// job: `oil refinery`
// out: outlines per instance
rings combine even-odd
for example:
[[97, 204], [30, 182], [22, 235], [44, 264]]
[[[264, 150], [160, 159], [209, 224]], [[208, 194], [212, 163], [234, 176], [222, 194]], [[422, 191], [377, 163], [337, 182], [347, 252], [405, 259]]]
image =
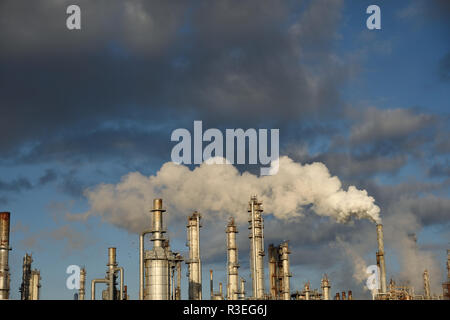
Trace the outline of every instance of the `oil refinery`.
[[[239, 274], [240, 262], [236, 236], [239, 232], [234, 218], [230, 217], [225, 227], [226, 239], [226, 284], [218, 283], [218, 291], [214, 291], [213, 270], [210, 270], [210, 297], [202, 297], [202, 265], [200, 235], [202, 214], [196, 211], [187, 217], [186, 231], [188, 252], [184, 258], [179, 252], [172, 251], [169, 239], [165, 236], [166, 232], [164, 221], [165, 211], [162, 199], [154, 199], [151, 211], [151, 223], [148, 229], [139, 235], [139, 300], [181, 300], [181, 282], [183, 261], [187, 268], [188, 292], [188, 300], [354, 300], [359, 298], [353, 296], [352, 290], [332, 292], [332, 281], [327, 274], [323, 275], [318, 288], [312, 288], [310, 281], [305, 282], [302, 290], [291, 291], [292, 274], [290, 270], [290, 256], [295, 253], [290, 250], [289, 241], [284, 241], [277, 245], [269, 244], [265, 253], [263, 205], [256, 196], [251, 196], [248, 206], [248, 212], [250, 284], [246, 286], [246, 279]], [[378, 249], [375, 255], [378, 272], [378, 288], [372, 292], [374, 300], [450, 300], [450, 250], [447, 250], [447, 278], [442, 284], [442, 293], [430, 292], [430, 274], [428, 270], [423, 271], [423, 288], [415, 288], [407, 284], [397, 284], [393, 278], [387, 284], [386, 257], [384, 248], [383, 225], [378, 223], [375, 228]], [[97, 290], [102, 284], [104, 289], [100, 292], [102, 300], [129, 300], [128, 290], [125, 280], [126, 271], [116, 259], [116, 247], [111, 247], [107, 249], [106, 271], [104, 277], [92, 279], [90, 286], [90, 296], [86, 297], [86, 267], [81, 268], [78, 289], [75, 295], [76, 300], [95, 300]], [[11, 271], [9, 267], [10, 242], [10, 220], [11, 216], [9, 212], [0, 212], [0, 300], [9, 300], [11, 289], [10, 285]], [[19, 291], [21, 300], [40, 300], [41, 279], [40, 271], [32, 268], [33, 256], [27, 252], [23, 258], [22, 281]], [[145, 238], [146, 234], [150, 234], [151, 249], [146, 249]], [[266, 277], [265, 262], [268, 272]], [[265, 288], [266, 280], [269, 286]], [[422, 294], [417, 294], [416, 289]]]

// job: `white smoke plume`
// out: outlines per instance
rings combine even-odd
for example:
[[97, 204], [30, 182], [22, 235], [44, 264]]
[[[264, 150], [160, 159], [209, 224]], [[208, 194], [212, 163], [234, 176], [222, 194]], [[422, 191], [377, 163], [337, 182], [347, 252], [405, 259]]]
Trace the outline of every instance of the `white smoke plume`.
[[241, 173], [232, 165], [204, 164], [192, 170], [185, 166], [169, 162], [164, 164], [156, 174], [148, 177], [136, 172], [128, 173], [116, 184], [100, 184], [84, 191], [91, 208], [83, 214], [69, 215], [69, 218], [78, 220], [97, 215], [103, 220], [132, 232], [139, 232], [149, 225], [149, 212], [154, 198], [163, 198], [168, 220], [179, 218], [184, 220], [192, 211], [197, 210], [201, 213], [206, 221], [225, 220], [230, 216], [234, 216], [238, 223], [245, 223], [247, 218], [247, 207], [250, 196], [256, 194], [263, 202], [265, 214], [273, 214], [275, 218], [285, 220], [301, 218], [305, 213], [305, 208], [311, 208], [317, 215], [333, 217], [337, 222], [346, 222], [353, 218], [366, 218], [380, 223], [379, 208], [365, 190], [358, 190], [354, 185], [344, 190], [338, 177], [332, 176], [326, 166], [320, 162], [304, 165], [295, 162], [284, 155], [279, 160], [279, 171], [276, 175], [259, 177], [247, 172]]

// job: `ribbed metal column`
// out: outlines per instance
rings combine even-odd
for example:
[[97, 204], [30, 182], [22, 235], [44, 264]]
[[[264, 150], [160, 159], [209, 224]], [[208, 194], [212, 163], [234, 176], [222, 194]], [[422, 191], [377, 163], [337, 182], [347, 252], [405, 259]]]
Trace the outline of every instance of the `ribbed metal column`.
[[235, 222], [233, 218], [231, 218], [228, 224], [226, 229], [227, 237], [227, 275], [228, 279], [227, 290], [227, 300], [238, 300], [239, 296], [239, 279], [238, 270], [239, 266], [238, 259], [238, 252], [236, 244], [236, 235], [238, 232]]

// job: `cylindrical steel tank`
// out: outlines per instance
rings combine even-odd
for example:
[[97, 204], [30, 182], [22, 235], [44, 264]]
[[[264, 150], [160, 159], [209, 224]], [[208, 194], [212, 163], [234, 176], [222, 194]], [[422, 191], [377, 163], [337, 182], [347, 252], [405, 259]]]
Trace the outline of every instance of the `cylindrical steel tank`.
[[10, 284], [9, 261], [8, 262], [10, 248], [9, 247], [10, 220], [10, 212], [0, 212], [0, 300], [4, 300], [9, 299]]

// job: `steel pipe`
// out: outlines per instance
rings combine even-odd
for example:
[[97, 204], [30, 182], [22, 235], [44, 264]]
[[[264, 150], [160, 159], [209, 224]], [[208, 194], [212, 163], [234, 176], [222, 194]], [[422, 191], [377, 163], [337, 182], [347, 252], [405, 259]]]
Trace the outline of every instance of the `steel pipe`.
[[91, 282], [91, 300], [95, 300], [95, 285], [98, 283], [104, 283], [108, 284], [109, 282], [109, 280], [107, 279], [93, 279]]

